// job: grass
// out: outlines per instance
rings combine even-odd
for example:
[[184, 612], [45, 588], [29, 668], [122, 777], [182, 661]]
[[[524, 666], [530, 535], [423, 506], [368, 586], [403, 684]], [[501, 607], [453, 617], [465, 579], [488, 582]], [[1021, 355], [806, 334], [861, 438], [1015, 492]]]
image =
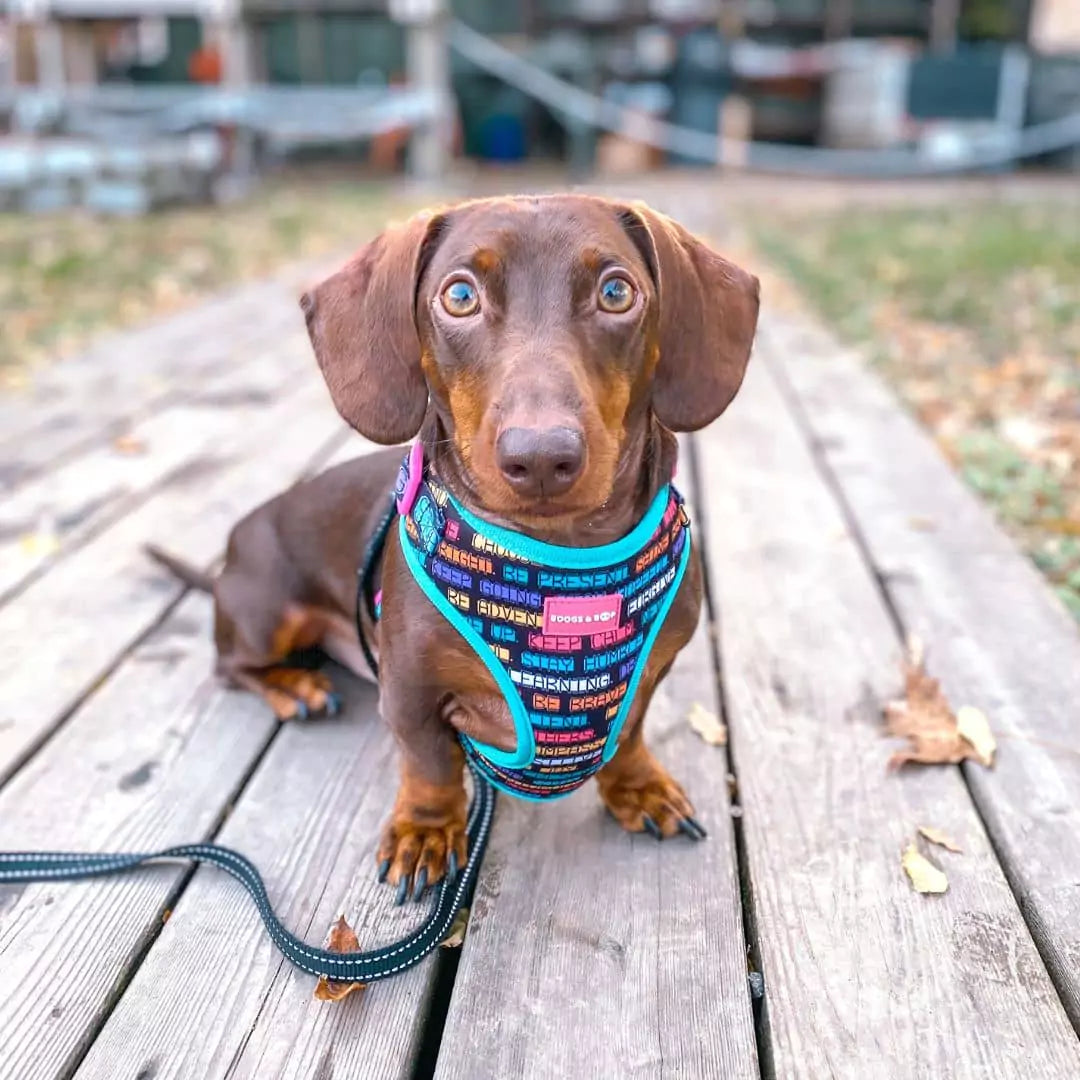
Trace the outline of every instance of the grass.
[[970, 485], [988, 500], [1048, 578], [1068, 607], [1080, 620], [1080, 204], [1055, 201], [1043, 204], [983, 202], [928, 208], [857, 208], [823, 214], [771, 209], [768, 217], [750, 215], [749, 226], [754, 244], [845, 339], [860, 346], [937, 439]]
[[409, 210], [384, 182], [296, 179], [268, 183], [249, 200], [226, 207], [186, 207], [132, 220], [97, 218], [82, 213], [44, 216], [0, 214], [0, 250], [4, 251], [0, 290], [0, 385], [17, 386], [28, 378], [34, 366], [75, 355], [100, 333], [173, 311], [235, 282], [267, 275], [286, 262], [346, 250], [379, 228], [388, 217], [402, 216]]

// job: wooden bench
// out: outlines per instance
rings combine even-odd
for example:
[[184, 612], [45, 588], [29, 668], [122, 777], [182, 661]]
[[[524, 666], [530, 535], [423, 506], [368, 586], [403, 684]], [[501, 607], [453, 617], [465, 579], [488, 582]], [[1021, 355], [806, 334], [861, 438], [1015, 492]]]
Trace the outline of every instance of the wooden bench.
[[[436, 1077], [440, 1080], [677, 1077], [1058, 1078], [1080, 1076], [1080, 635], [1038, 576], [879, 383], [819, 329], [767, 311], [745, 388], [723, 420], [688, 442], [680, 478], [708, 568], [712, 613], [658, 695], [647, 730], [653, 747], [690, 790], [710, 837], [701, 845], [626, 835], [606, 817], [591, 788], [549, 808], [501, 800], [463, 946], [335, 1006], [312, 1000], [313, 983], [276, 954], [240, 886], [217, 870], [162, 867], [89, 883], [0, 888], [0, 1078]], [[394, 794], [394, 753], [370, 688], [346, 681], [347, 710], [334, 720], [278, 726], [254, 698], [220, 689], [211, 675], [210, 601], [184, 592], [142, 556], [141, 543], [157, 539], [205, 566], [215, 561], [232, 521], [288, 482], [369, 447], [341, 428], [304, 340], [292, 273], [105, 344], [88, 365], [46, 373], [38, 390], [0, 403], [0, 453], [7, 491], [0, 507], [0, 847], [143, 848], [213, 836], [255, 859], [288, 926], [317, 943], [344, 912], [366, 947], [399, 936], [422, 918], [374, 881], [373, 846]], [[942, 767], [887, 774], [879, 706], [898, 691], [901, 641], [916, 629], [953, 702], [984, 708], [1001, 742], [995, 769]], [[945, 896], [917, 896], [900, 871], [899, 853], [919, 825], [937, 825], [961, 843], [963, 855], [942, 855], [951, 885]], [[729, 747], [704, 744], [686, 722], [693, 705], [724, 714]], [[683, 201], [681, 216], [709, 226], [708, 210]], [[241, 364], [189, 345], [214, 340]], [[749, 971], [764, 975], [764, 1002], [751, 997]]]

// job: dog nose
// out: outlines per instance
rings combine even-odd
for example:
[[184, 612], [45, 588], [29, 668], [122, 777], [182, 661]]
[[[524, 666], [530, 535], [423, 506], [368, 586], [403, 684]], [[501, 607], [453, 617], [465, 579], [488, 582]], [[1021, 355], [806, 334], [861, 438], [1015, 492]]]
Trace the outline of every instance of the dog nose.
[[571, 487], [581, 473], [584, 463], [584, 443], [581, 433], [565, 426], [542, 429], [515, 427], [504, 430], [496, 441], [496, 461], [504, 476], [514, 490], [524, 496], [553, 496], [563, 493]]

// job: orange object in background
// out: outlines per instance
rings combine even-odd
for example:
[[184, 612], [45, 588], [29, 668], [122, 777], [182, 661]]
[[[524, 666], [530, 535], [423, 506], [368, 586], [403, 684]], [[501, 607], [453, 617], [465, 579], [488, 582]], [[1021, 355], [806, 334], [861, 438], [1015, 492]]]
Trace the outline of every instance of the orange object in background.
[[188, 63], [188, 75], [195, 83], [211, 84], [220, 83], [222, 79], [222, 62], [220, 53], [216, 46], [210, 45], [204, 45], [190, 55]]

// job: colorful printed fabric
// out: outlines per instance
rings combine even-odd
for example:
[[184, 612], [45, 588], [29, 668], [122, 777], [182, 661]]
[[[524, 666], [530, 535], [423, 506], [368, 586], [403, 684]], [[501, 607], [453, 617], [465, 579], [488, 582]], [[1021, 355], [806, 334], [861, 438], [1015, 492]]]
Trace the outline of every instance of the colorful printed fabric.
[[424, 466], [415, 449], [403, 464], [398, 483], [400, 540], [408, 565], [424, 592], [485, 663], [508, 703], [517, 733], [517, 750], [508, 752], [459, 735], [467, 756], [492, 783], [512, 795], [530, 799], [557, 798], [578, 788], [615, 754], [618, 736], [636, 692], [648, 656], [677, 591], [689, 557], [689, 521], [680, 496], [672, 485], [662, 490], [636, 529], [620, 541], [597, 548], [569, 548], [546, 544], [480, 520], [455, 501]]

